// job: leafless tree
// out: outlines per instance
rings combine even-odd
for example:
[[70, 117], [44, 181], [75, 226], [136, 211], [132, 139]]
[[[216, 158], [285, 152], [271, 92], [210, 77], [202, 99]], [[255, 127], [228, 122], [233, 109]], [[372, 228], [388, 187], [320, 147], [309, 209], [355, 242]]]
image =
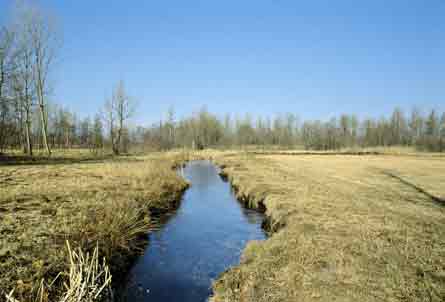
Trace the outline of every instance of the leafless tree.
[[0, 27], [0, 102], [6, 102], [4, 93], [8, 80], [11, 76], [15, 67], [15, 52], [14, 47], [15, 37], [14, 32], [7, 28], [8, 27], [2, 26], [4, 27]]
[[11, 123], [8, 121], [11, 116], [11, 110], [15, 103], [15, 100], [13, 99], [10, 85], [11, 79], [14, 73], [16, 66], [15, 60], [16, 56], [15, 39], [15, 34], [9, 27], [3, 26], [0, 29], [0, 125], [1, 123], [0, 132], [0, 141], [2, 141], [2, 145], [8, 140], [8, 136], [12, 135], [9, 130], [12, 130], [6, 125]]
[[32, 6], [21, 3], [17, 8], [17, 23], [18, 33], [20, 36], [21, 48], [24, 58], [22, 59], [27, 60], [26, 76], [29, 68], [32, 70], [32, 80], [34, 85], [41, 122], [42, 139], [44, 147], [50, 156], [51, 152], [48, 142], [48, 125], [46, 108], [47, 100], [46, 100], [49, 90], [49, 75], [52, 69], [57, 51], [60, 45], [60, 40], [53, 22], [53, 17]]
[[115, 109], [115, 107], [113, 103], [113, 98], [108, 98], [105, 100], [104, 109], [102, 115], [105, 125], [108, 127], [110, 143], [114, 153], [115, 153], [114, 147], [115, 145], [115, 129], [116, 119], [114, 107]]
[[23, 114], [24, 119], [25, 149], [28, 155], [32, 155], [32, 142], [31, 137], [32, 113], [35, 97], [35, 85], [33, 73], [32, 57], [32, 53], [25, 35], [18, 35], [17, 48], [18, 48], [17, 61], [17, 67], [13, 81], [13, 85], [16, 97], [19, 101], [20, 109]]
[[135, 107], [133, 99], [127, 94], [124, 83], [122, 79], [114, 88], [110, 99], [105, 102], [104, 111], [104, 119], [108, 127], [110, 140], [113, 153], [117, 155], [121, 153], [122, 149], [123, 137], [125, 133], [128, 120], [133, 116]]
[[113, 101], [116, 119], [117, 119], [117, 134], [115, 144], [113, 150], [115, 154], [119, 154], [121, 150], [121, 145], [125, 127], [128, 119], [132, 117], [134, 113], [134, 104], [131, 98], [126, 94], [124, 83], [121, 79], [117, 85], [114, 90], [113, 97]]

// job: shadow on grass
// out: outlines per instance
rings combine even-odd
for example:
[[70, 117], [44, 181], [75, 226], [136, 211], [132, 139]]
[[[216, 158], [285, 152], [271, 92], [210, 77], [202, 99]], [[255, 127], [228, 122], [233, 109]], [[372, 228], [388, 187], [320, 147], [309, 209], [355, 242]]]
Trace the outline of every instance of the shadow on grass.
[[388, 171], [383, 171], [382, 173], [401, 182], [403, 184], [409, 187], [426, 196], [431, 199], [431, 201], [440, 206], [445, 207], [445, 199], [433, 195], [417, 185], [411, 182], [392, 172]]

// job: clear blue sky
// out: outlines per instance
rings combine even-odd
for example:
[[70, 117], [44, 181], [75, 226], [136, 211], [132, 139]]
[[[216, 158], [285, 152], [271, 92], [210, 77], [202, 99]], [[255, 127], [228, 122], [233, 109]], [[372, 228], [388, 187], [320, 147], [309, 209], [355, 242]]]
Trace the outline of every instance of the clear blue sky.
[[[255, 115], [270, 115], [281, 112], [294, 112], [302, 118], [316, 118], [325, 119], [343, 112], [376, 117], [388, 114], [397, 105], [408, 111], [415, 105], [428, 109], [445, 110], [445, 1], [439, 0], [305, 1], [119, 1], [79, 0], [75, 1], [35, 0], [58, 16], [64, 37], [64, 44], [60, 54], [55, 76], [55, 99], [83, 115], [96, 112], [114, 83], [122, 78], [139, 104], [136, 120], [145, 124], [156, 121], [172, 104], [179, 118], [206, 105], [210, 111], [221, 114], [228, 112], [243, 114], [248, 111]], [[0, 0], [0, 12], [9, 7], [12, 0]]]

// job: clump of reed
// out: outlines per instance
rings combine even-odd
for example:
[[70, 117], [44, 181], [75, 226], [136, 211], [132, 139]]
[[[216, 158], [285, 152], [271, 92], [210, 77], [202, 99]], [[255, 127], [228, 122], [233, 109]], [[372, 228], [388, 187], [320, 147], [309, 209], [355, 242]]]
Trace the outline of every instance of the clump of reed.
[[97, 245], [92, 254], [86, 253], [79, 249], [76, 251], [71, 249], [68, 240], [67, 242], [67, 247], [69, 255], [70, 267], [69, 276], [69, 280], [65, 293], [60, 300], [60, 302], [70, 302], [83, 301], [87, 302], [104, 301], [108, 301], [112, 300], [113, 295], [111, 287], [111, 283], [112, 277], [108, 266], [104, 257], [102, 263], [99, 258], [99, 249]]
[[[38, 289], [32, 300], [34, 302], [44, 302], [48, 301], [49, 291], [58, 279], [64, 279], [63, 284], [64, 289], [62, 296], [56, 301], [61, 302], [101, 302], [113, 300], [113, 292], [111, 286], [112, 277], [105, 258], [101, 262], [100, 260], [98, 244], [91, 254], [84, 251], [80, 248], [76, 250], [72, 249], [68, 241], [66, 242], [68, 255], [69, 269], [69, 273], [60, 272], [55, 279], [48, 286], [42, 279]], [[14, 298], [14, 288], [10, 293], [5, 296], [7, 302], [22, 302]]]

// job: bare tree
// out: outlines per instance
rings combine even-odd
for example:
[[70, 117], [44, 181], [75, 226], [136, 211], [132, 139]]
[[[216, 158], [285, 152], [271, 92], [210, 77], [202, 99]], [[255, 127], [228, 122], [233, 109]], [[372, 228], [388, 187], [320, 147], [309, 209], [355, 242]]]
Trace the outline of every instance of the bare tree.
[[168, 139], [167, 137], [169, 148], [170, 148], [174, 147], [176, 143], [175, 123], [176, 123], [175, 118], [175, 114], [174, 107], [172, 106], [170, 106], [167, 113], [167, 123], [166, 125], [168, 133]]
[[26, 35], [22, 34], [18, 36], [17, 46], [18, 50], [17, 61], [17, 67], [13, 83], [15, 93], [20, 102], [20, 106], [24, 116], [25, 150], [27, 154], [32, 156], [32, 141], [31, 136], [32, 114], [32, 108], [34, 104], [35, 94], [35, 89], [33, 73], [32, 56], [32, 52], [29, 46]]
[[134, 104], [131, 99], [127, 94], [125, 90], [124, 82], [121, 80], [117, 85], [114, 90], [113, 97], [113, 101], [115, 114], [117, 121], [117, 127], [115, 144], [113, 150], [115, 154], [119, 154], [121, 150], [121, 145], [123, 133], [128, 119], [132, 117], [134, 113]]
[[3, 146], [13, 134], [11, 133], [10, 129], [12, 125], [10, 120], [13, 112], [12, 107], [15, 103], [15, 101], [12, 96], [12, 92], [10, 88], [10, 81], [13, 75], [16, 66], [15, 61], [16, 54], [15, 45], [15, 33], [9, 28], [4, 26], [0, 28], [0, 125], [1, 123], [0, 132], [0, 137], [1, 145]]
[[399, 108], [395, 108], [393, 112], [390, 120], [391, 136], [391, 144], [396, 145], [405, 144], [406, 142], [407, 130], [407, 125], [405, 117], [403, 111]]
[[113, 153], [116, 155], [120, 154], [122, 149], [122, 139], [125, 133], [126, 124], [131, 117], [133, 116], [134, 112], [134, 103], [130, 97], [126, 94], [125, 86], [123, 81], [119, 81], [119, 82], [113, 90], [112, 95], [110, 99], [106, 100], [104, 108], [104, 112], [103, 116], [105, 121], [108, 126], [111, 145]]
[[12, 74], [15, 67], [15, 61], [14, 63], [15, 56], [14, 43], [15, 37], [14, 32], [6, 27], [1, 27], [0, 30], [0, 102], [6, 102], [4, 93], [8, 80]]
[[92, 136], [92, 143], [94, 152], [97, 153], [98, 150], [103, 148], [103, 128], [102, 121], [100, 115], [96, 115], [94, 119], [93, 129]]
[[109, 137], [111, 146], [114, 153], [115, 137], [115, 128], [116, 120], [113, 101], [113, 98], [106, 98], [103, 111], [102, 113], [102, 117], [104, 121], [104, 123], [108, 129], [109, 133]]
[[44, 147], [50, 156], [51, 152], [48, 142], [48, 125], [46, 108], [47, 100], [46, 100], [49, 90], [49, 75], [53, 66], [56, 52], [60, 44], [60, 41], [51, 16], [42, 12], [35, 7], [21, 4], [17, 9], [18, 13], [18, 34], [21, 35], [21, 51], [25, 53], [32, 69], [33, 81], [35, 89], [41, 122], [42, 140]]

